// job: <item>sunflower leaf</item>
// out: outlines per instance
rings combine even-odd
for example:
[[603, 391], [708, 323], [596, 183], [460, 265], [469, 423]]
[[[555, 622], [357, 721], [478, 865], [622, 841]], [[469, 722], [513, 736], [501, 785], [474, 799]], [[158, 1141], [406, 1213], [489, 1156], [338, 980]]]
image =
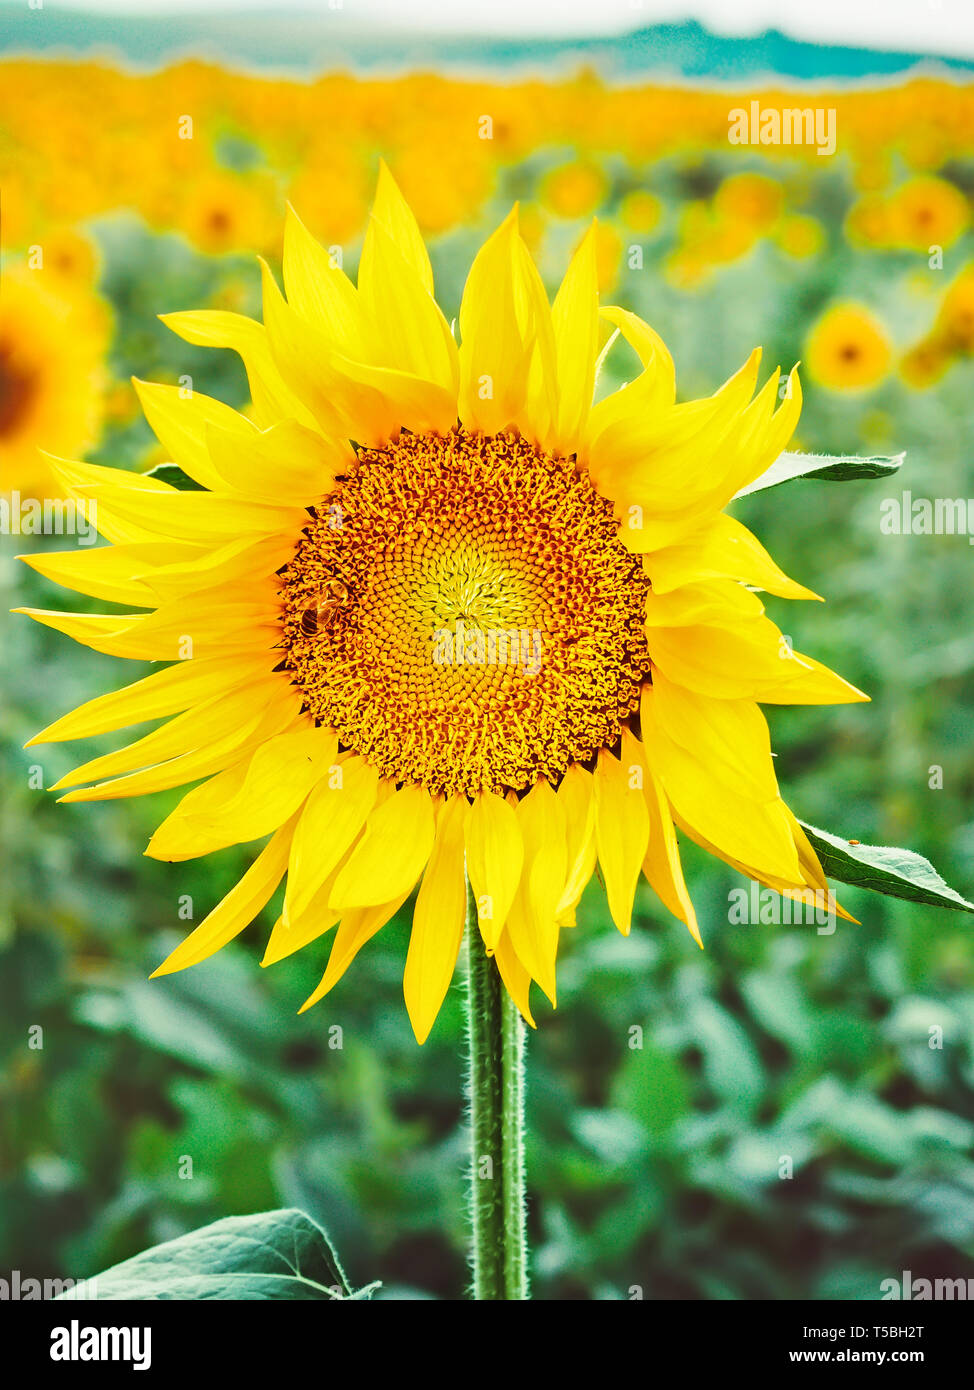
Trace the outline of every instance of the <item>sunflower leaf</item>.
[[738, 498], [779, 485], [797, 478], [813, 478], [819, 481], [845, 481], [854, 479], [884, 477], [894, 474], [902, 465], [906, 453], [885, 457], [836, 456], [794, 453], [782, 453], [762, 475], [736, 494]]
[[914, 852], [898, 848], [868, 845], [842, 838], [800, 821], [818, 856], [826, 875], [841, 882], [871, 891], [912, 901], [961, 911], [974, 912], [974, 905], [948, 886], [926, 858]]
[[60, 1297], [106, 1300], [368, 1300], [379, 1286], [376, 1282], [355, 1291], [349, 1283], [327, 1234], [309, 1216], [293, 1208], [251, 1215], [226, 1218], [149, 1249], [60, 1295]]
[[201, 485], [188, 475], [176, 464], [169, 462], [157, 465], [144, 475], [155, 478], [179, 490], [191, 491], [196, 490], [204, 490]]

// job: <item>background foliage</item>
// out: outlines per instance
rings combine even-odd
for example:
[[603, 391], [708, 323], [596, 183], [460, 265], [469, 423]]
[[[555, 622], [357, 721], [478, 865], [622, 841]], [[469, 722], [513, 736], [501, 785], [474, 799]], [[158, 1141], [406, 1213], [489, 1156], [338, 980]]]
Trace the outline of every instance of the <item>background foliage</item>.
[[[407, 929], [400, 919], [372, 942], [336, 992], [301, 1019], [295, 1010], [319, 980], [328, 939], [265, 972], [256, 963], [273, 913], [204, 966], [150, 983], [146, 977], [185, 930], [179, 900], [189, 894], [198, 921], [250, 862], [244, 849], [173, 867], [140, 857], [150, 833], [179, 795], [66, 807], [30, 783], [39, 765], [46, 786], [97, 747], [22, 749], [26, 738], [71, 706], [141, 674], [6, 613], [15, 604], [60, 607], [61, 595], [11, 557], [37, 541], [0, 537], [2, 864], [0, 887], [0, 1269], [79, 1278], [216, 1217], [296, 1205], [326, 1225], [356, 1286], [382, 1278], [385, 1297], [457, 1298], [465, 1288], [460, 999], [456, 985], [425, 1048], [416, 1049], [400, 998]], [[806, 926], [731, 925], [727, 892], [741, 880], [688, 846], [688, 878], [708, 948], [703, 954], [642, 886], [632, 936], [620, 938], [593, 883], [562, 950], [558, 1012], [541, 1005], [529, 1048], [529, 1172], [535, 1297], [576, 1299], [665, 1298], [877, 1298], [883, 1278], [974, 1275], [974, 956], [967, 917], [846, 891], [841, 898], [862, 924], [840, 923], [832, 936]], [[974, 637], [970, 629], [971, 552], [965, 536], [888, 536], [879, 530], [883, 496], [972, 496], [970, 343], [949, 313], [973, 244], [967, 226], [974, 165], [929, 143], [918, 160], [935, 218], [955, 194], [963, 210], [938, 270], [930, 268], [927, 236], [862, 224], [862, 199], [886, 204], [917, 174], [900, 148], [865, 166], [842, 149], [833, 158], [784, 160], [711, 140], [637, 164], [611, 153], [611, 128], [552, 145], [543, 130], [496, 162], [459, 222], [441, 229], [431, 245], [441, 303], [452, 318], [472, 252], [516, 196], [550, 288], [593, 211], [604, 225], [604, 280], [613, 300], [646, 316], [673, 349], [683, 397], [711, 391], [763, 342], [766, 369], [803, 357], [812, 327], [829, 306], [853, 299], [879, 322], [887, 354], [868, 390], [807, 378], [799, 447], [818, 452], [908, 453], [901, 482], [791, 483], [736, 506], [787, 571], [829, 599], [826, 605], [767, 603], [792, 639], [872, 694], [873, 705], [769, 711], [784, 793], [801, 818], [859, 840], [913, 846], [969, 897], [974, 883]], [[257, 270], [250, 255], [211, 252], [124, 209], [100, 212], [76, 229], [97, 248], [90, 289], [112, 307], [108, 379], [192, 377], [196, 388], [240, 405], [247, 391], [235, 357], [186, 346], [155, 321], [158, 312], [211, 304], [259, 314]], [[124, 389], [108, 387], [103, 436], [89, 458], [138, 469], [160, 460]], [[386, 145], [384, 116], [357, 152], [370, 177]], [[625, 380], [633, 365], [617, 348], [607, 361], [607, 384]], [[246, 182], [250, 163], [232, 143], [220, 157]], [[423, 105], [423, 85], [414, 83], [396, 129]], [[935, 350], [921, 371], [909, 354], [926, 341]], [[905, 88], [884, 97], [899, 121]], [[44, 1029], [41, 1051], [26, 1045], [33, 1025]], [[943, 1050], [929, 1047], [929, 1028], [943, 1028]], [[346, 266], [353, 271], [359, 243], [346, 240]], [[326, 210], [311, 223], [329, 241]]]

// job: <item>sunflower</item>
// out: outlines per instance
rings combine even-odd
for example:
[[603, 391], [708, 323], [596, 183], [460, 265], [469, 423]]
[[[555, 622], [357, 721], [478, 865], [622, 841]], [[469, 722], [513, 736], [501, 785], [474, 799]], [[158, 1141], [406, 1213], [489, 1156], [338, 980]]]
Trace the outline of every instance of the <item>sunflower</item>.
[[810, 377], [827, 388], [838, 391], [869, 389], [877, 384], [887, 375], [891, 360], [891, 348], [882, 323], [866, 308], [859, 304], [843, 302], [832, 305], [812, 328], [807, 341], [805, 356]]
[[713, 204], [718, 216], [729, 221], [746, 223], [758, 233], [770, 230], [776, 223], [781, 213], [784, 199], [784, 192], [780, 183], [766, 176], [755, 173], [743, 172], [725, 178], [714, 195]]
[[268, 182], [251, 175], [246, 176], [216, 168], [207, 170], [194, 180], [184, 181], [181, 185], [185, 195], [182, 201], [174, 204], [169, 213], [172, 223], [180, 228], [198, 249], [208, 254], [219, 255], [255, 246], [268, 247], [273, 245], [278, 229], [271, 209], [273, 192]]
[[962, 235], [969, 222], [969, 209], [967, 199], [953, 184], [933, 176], [913, 178], [897, 190], [891, 201], [890, 208], [892, 238], [895, 244], [924, 251], [933, 246], [948, 248]]
[[805, 215], [793, 215], [783, 219], [775, 233], [775, 242], [788, 255], [795, 258], [806, 258], [818, 254], [824, 245], [825, 237], [822, 224], [812, 217]]
[[619, 216], [623, 226], [639, 235], [654, 231], [662, 219], [662, 205], [659, 199], [647, 190], [635, 189], [623, 197], [619, 206]]
[[964, 267], [947, 289], [939, 311], [934, 329], [935, 336], [950, 351], [967, 355], [974, 350], [974, 264]]
[[41, 447], [68, 452], [82, 451], [97, 442], [102, 412], [103, 363], [108, 343], [109, 318], [103, 301], [81, 287], [68, 286], [56, 270], [32, 270], [22, 265], [3, 269], [3, 313], [0, 317], [0, 493], [15, 489], [41, 497], [54, 486], [54, 478], [40, 451]]
[[557, 167], [549, 171], [542, 180], [541, 191], [543, 201], [547, 208], [560, 218], [572, 219], [590, 215], [604, 202], [608, 187], [608, 180], [604, 172], [598, 164], [585, 160], [578, 160]]
[[[799, 824], [780, 797], [760, 703], [833, 703], [867, 698], [782, 637], [755, 590], [801, 600], [818, 597], [785, 576], [754, 536], [722, 508], [780, 454], [801, 410], [797, 377], [780, 403], [777, 370], [757, 393], [758, 352], [710, 398], [676, 404], [673, 363], [654, 330], [621, 307], [598, 308], [595, 236], [580, 243], [552, 306], [511, 213], [474, 258], [459, 310], [460, 346], [435, 301], [429, 258], [413, 216], [383, 167], [354, 286], [290, 211], [283, 241], [285, 298], [265, 265], [263, 325], [219, 310], [171, 315], [165, 321], [188, 341], [237, 349], [251, 380], [253, 420], [206, 396], [139, 383], [142, 406], [166, 450], [202, 490], [177, 490], [155, 478], [62, 460], [58, 473], [73, 495], [96, 508], [107, 548], [28, 558], [33, 567], [78, 591], [143, 611], [98, 616], [28, 610], [34, 618], [106, 654], [170, 664], [57, 720], [32, 742], [83, 738], [154, 719], [168, 723], [62, 777], [63, 801], [109, 800], [197, 782], [153, 835], [147, 854], [176, 862], [270, 836], [241, 880], [155, 973], [201, 962], [246, 928], [287, 877], [283, 903], [263, 960], [268, 965], [334, 931], [326, 972], [306, 1008], [336, 985], [358, 952], [418, 887], [403, 981], [416, 1038], [426, 1039], [452, 978], [464, 928], [468, 876], [483, 944], [528, 1022], [532, 980], [555, 1003], [557, 945], [598, 862], [615, 926], [628, 934], [639, 873], [700, 942], [680, 862], [676, 828], [750, 876], [786, 894], [826, 888], [824, 874]], [[593, 405], [603, 325], [620, 333], [642, 362], [632, 382]]]
[[914, 389], [925, 390], [937, 383], [945, 373], [951, 364], [951, 355], [944, 342], [932, 333], [917, 343], [904, 354], [899, 364], [900, 376]]

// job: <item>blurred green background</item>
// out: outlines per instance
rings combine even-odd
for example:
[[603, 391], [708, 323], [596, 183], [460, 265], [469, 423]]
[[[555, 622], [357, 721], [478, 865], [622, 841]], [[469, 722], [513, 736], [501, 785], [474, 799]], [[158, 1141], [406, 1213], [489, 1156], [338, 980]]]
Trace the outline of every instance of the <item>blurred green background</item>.
[[[65, 548], [59, 540], [0, 537], [0, 772], [0, 1272], [81, 1277], [220, 1216], [296, 1204], [327, 1226], [354, 1281], [384, 1280], [383, 1297], [460, 1298], [466, 1288], [461, 1002], [457, 979], [427, 1046], [416, 1048], [401, 999], [407, 913], [371, 942], [336, 991], [304, 1017], [295, 1013], [323, 971], [329, 938], [264, 972], [257, 965], [274, 906], [235, 943], [193, 971], [149, 983], [146, 977], [185, 930], [179, 899], [190, 894], [198, 922], [238, 877], [253, 853], [242, 848], [177, 867], [140, 857], [151, 832], [180, 795], [66, 807], [38, 788], [112, 743], [22, 749], [27, 737], [78, 702], [137, 678], [144, 668], [91, 653], [6, 611], [15, 606], [62, 607], [62, 594], [12, 558], [32, 545]], [[558, 1012], [539, 1004], [528, 1064], [528, 1157], [534, 1297], [550, 1299], [689, 1299], [878, 1298], [883, 1278], [974, 1276], [974, 952], [970, 917], [845, 890], [839, 898], [862, 922], [819, 936], [814, 927], [729, 924], [733, 871], [686, 846], [687, 875], [707, 947], [702, 954], [642, 884], [633, 934], [624, 940], [611, 925], [599, 883], [589, 885], [575, 930], [563, 933]], [[791, 483], [735, 506], [788, 573], [827, 597], [826, 606], [768, 598], [769, 611], [796, 643], [872, 694], [872, 705], [768, 710], [783, 792], [799, 817], [853, 839], [919, 849], [966, 896], [974, 889], [974, 636], [970, 621], [971, 550], [966, 536], [887, 536], [879, 530], [884, 496], [974, 497], [970, 345], [955, 335], [936, 371], [920, 383], [896, 364], [940, 322], [942, 300], [974, 249], [966, 217], [939, 270], [915, 247], [857, 240], [847, 219], [863, 193], [844, 156], [800, 166], [720, 147], [671, 155], [639, 168], [601, 155], [590, 207], [616, 236], [609, 298], [647, 317], [674, 352], [681, 397], [710, 392], [762, 342], [765, 368], [791, 368], [827, 307], [853, 299], [881, 323], [891, 360], [865, 391], [806, 379], [799, 446], [817, 452], [908, 453], [900, 482]], [[158, 312], [226, 301], [259, 317], [258, 272], [250, 255], [211, 255], [130, 215], [102, 216], [85, 227], [98, 246], [98, 291], [113, 308], [110, 374], [170, 380], [189, 371], [197, 389], [241, 405], [247, 385], [235, 357], [188, 347], [155, 321]], [[586, 218], [544, 202], [546, 182], [575, 152], [542, 147], [499, 168], [478, 213], [431, 242], [440, 303], [454, 317], [470, 257], [516, 196], [523, 199], [548, 288], [554, 287]], [[686, 276], [687, 218], [701, 217], [727, 178], [747, 172], [778, 189], [781, 205], [734, 256], [700, 257]], [[125, 409], [110, 416], [92, 459], [135, 468], [156, 460], [147, 426]], [[974, 163], [955, 160], [930, 170], [969, 206]], [[816, 228], [814, 249], [798, 254], [779, 233], [788, 215]], [[631, 230], [633, 191], [655, 200], [653, 226]], [[631, 375], [633, 363], [614, 349], [605, 386]]]

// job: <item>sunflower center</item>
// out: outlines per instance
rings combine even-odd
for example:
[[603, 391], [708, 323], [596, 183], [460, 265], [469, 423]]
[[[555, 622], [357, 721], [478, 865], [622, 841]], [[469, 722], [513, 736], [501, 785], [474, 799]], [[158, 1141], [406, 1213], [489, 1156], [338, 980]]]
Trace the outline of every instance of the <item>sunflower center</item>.
[[357, 752], [395, 782], [421, 781], [433, 792], [520, 791], [542, 776], [556, 783], [572, 761], [586, 762], [617, 741], [626, 718], [635, 710], [649, 665], [644, 632], [647, 581], [639, 560], [623, 547], [611, 509], [573, 460], [545, 453], [512, 432], [486, 436], [458, 429], [446, 435], [404, 433], [385, 449], [361, 449], [347, 478], [316, 507], [291, 560], [282, 571], [284, 667], [304, 695], [305, 707], [317, 723], [336, 729], [342, 745]]
[[13, 343], [0, 339], [0, 437], [12, 433], [29, 407], [35, 388], [34, 377], [17, 358]]

